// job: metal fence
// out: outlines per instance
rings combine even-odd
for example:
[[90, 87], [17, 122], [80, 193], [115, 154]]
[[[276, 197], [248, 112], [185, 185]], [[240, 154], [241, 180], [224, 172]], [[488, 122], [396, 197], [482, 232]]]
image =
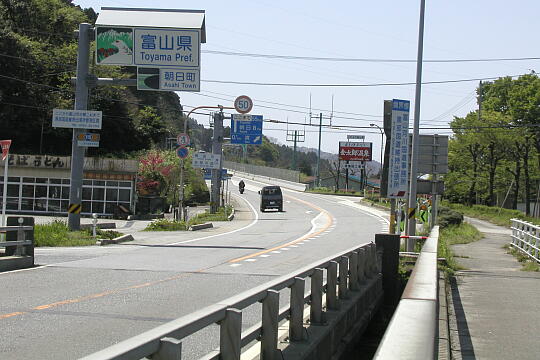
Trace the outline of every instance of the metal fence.
[[422, 248], [421, 252], [395, 312], [373, 359], [378, 360], [392, 360], [396, 359], [409, 360], [423, 359], [425, 360], [438, 358], [438, 349], [437, 345], [438, 339], [438, 279], [437, 254], [439, 231], [439, 227], [435, 226]]
[[[259, 342], [255, 357], [266, 360], [275, 360], [288, 357], [287, 349], [283, 349], [283, 343], [298, 344], [314, 358], [323, 359], [331, 357], [336, 345], [342, 344], [344, 336], [363, 319], [370, 319], [375, 308], [368, 308], [370, 304], [379, 303], [382, 296], [382, 283], [375, 244], [372, 243], [350, 249], [286, 275], [186, 316], [180, 318], [83, 358], [83, 360], [126, 359], [140, 359], [146, 357], [163, 360], [182, 358], [182, 340], [187, 337], [214, 324], [219, 324], [219, 350], [214, 350], [201, 359], [240, 359], [242, 350], [251, 349], [255, 340]], [[258, 302], [262, 303], [260, 322], [242, 332], [242, 310]], [[291, 291], [288, 305], [280, 309], [280, 291], [287, 288]], [[338, 325], [342, 328], [338, 334], [325, 330], [325, 341], [316, 332]], [[306, 280], [310, 280], [310, 291], [306, 293]], [[286, 329], [288, 341], [284, 341], [283, 329]], [[304, 358], [296, 352], [291, 358]], [[312, 343], [319, 339], [319, 348]], [[316, 330], [304, 328], [305, 323]], [[366, 317], [366, 308], [370, 309], [370, 315]]]
[[295, 182], [300, 182], [300, 172], [298, 171], [278, 168], [267, 167], [263, 166], [259, 166], [251, 164], [238, 163], [229, 161], [223, 161], [223, 167], [229, 169], [243, 172], [267, 177], [280, 179]]
[[512, 232], [511, 236], [512, 240], [510, 245], [517, 249], [528, 256], [532, 259], [540, 263], [540, 226], [518, 219], [511, 219], [511, 228]]

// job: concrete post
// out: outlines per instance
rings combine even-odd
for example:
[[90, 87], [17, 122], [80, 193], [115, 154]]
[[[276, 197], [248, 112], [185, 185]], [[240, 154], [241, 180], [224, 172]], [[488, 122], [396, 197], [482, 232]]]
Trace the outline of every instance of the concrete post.
[[261, 360], [273, 360], [277, 359], [278, 324], [279, 308], [279, 292], [274, 290], [268, 290], [262, 304], [262, 327], [261, 350]]
[[[224, 116], [222, 111], [214, 114], [214, 128], [213, 132], [212, 153], [220, 156], [221, 158], [222, 152], [223, 130], [223, 118]], [[210, 212], [212, 213], [216, 213], [218, 208], [220, 205], [221, 167], [221, 161], [219, 169], [212, 169], [212, 202]]]
[[339, 285], [338, 283], [339, 297], [340, 299], [344, 299], [347, 298], [348, 294], [347, 288], [348, 266], [348, 259], [345, 255], [340, 258], [339, 267]]
[[296, 276], [290, 290], [290, 311], [289, 332], [289, 336], [291, 341], [301, 341], [303, 338], [303, 321], [304, 299], [305, 279]]
[[399, 300], [399, 289], [398, 276], [399, 257], [400, 239], [399, 235], [385, 234], [375, 234], [375, 241], [377, 248], [382, 248], [382, 270], [381, 268], [384, 296], [384, 304], [387, 305], [392, 306], [396, 305]]
[[355, 291], [359, 290], [358, 277], [358, 254], [356, 251], [351, 254], [349, 268], [350, 266], [350, 275], [349, 286], [350, 290]]
[[327, 307], [330, 310], [337, 310], [339, 307], [336, 291], [337, 283], [337, 271], [338, 263], [335, 261], [330, 261], [327, 271], [327, 291], [326, 295]]
[[310, 316], [311, 324], [320, 324], [323, 322], [322, 317], [322, 300], [323, 278], [323, 274], [324, 270], [320, 268], [316, 268], [313, 273], [311, 277], [311, 299]]
[[358, 278], [359, 284], [362, 284], [366, 279], [365, 271], [366, 265], [366, 249], [361, 247], [358, 251]]
[[182, 356], [181, 357], [182, 351], [182, 345], [181, 341], [173, 338], [164, 338], [160, 340], [160, 347], [157, 353], [155, 353], [152, 357], [153, 360], [181, 360]]
[[227, 309], [225, 319], [220, 322], [220, 359], [225, 360], [239, 360], [241, 353], [241, 341], [242, 319], [242, 311], [235, 309]]
[[[90, 37], [91, 25], [87, 23], [83, 23], [79, 25], [79, 32], [77, 62], [77, 70], [75, 98], [75, 110], [87, 110], [88, 98], [88, 90], [87, 81], [89, 65]], [[84, 133], [86, 129], [73, 129], [70, 186], [69, 204], [76, 204], [81, 205], [84, 158], [85, 148], [78, 146], [77, 141], [78, 134]], [[80, 230], [80, 213], [68, 213], [68, 224], [71, 231]]]

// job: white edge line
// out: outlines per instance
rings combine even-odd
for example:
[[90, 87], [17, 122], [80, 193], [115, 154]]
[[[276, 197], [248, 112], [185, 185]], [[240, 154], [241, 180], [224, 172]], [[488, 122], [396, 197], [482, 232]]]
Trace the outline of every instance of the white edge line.
[[251, 209], [254, 214], [255, 214], [255, 219], [249, 224], [241, 228], [236, 229], [231, 231], [218, 234], [211, 235], [195, 239], [187, 240], [179, 242], [171, 243], [165, 245], [175, 245], [189, 243], [207, 239], [217, 237], [234, 233], [247, 229], [251, 227], [257, 223], [259, 219], [259, 216], [256, 210], [251, 203], [242, 197], [239, 196], [235, 194], [232, 195], [241, 199], [246, 202]]

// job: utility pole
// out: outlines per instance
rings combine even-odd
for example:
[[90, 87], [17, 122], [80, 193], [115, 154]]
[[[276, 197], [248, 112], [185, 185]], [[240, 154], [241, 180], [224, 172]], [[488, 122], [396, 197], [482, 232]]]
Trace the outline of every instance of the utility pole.
[[[317, 187], [321, 187], [320, 170], [320, 157], [321, 147], [322, 127], [322, 121], [323, 117], [322, 113], [320, 113], [319, 120], [319, 130], [318, 147], [317, 166], [317, 171], [316, 175], [317, 179]], [[339, 173], [338, 176], [339, 178]]]
[[[424, 21], [425, 7], [425, 0], [421, 0], [419, 26], [418, 52], [417, 59], [416, 89], [415, 98], [415, 106], [414, 123], [412, 141], [412, 151], [411, 162], [410, 183], [408, 205], [408, 218], [407, 235], [416, 235], [416, 223], [414, 214], [416, 209], [417, 183], [417, 178], [419, 142], [419, 129], [420, 115], [421, 93], [422, 70], [423, 54]], [[407, 239], [407, 251], [413, 251], [414, 244], [414, 240]]]
[[[87, 23], [83, 23], [79, 24], [78, 41], [77, 68], [75, 99], [74, 110], [87, 110], [88, 100], [88, 89], [87, 80], [89, 73], [89, 55], [90, 47], [91, 25]], [[85, 147], [78, 146], [77, 139], [78, 134], [85, 133], [86, 129], [80, 129], [74, 128], [72, 139], [72, 153], [71, 166], [70, 187], [69, 204], [81, 205], [83, 172], [84, 162]], [[68, 215], [68, 225], [70, 230], [74, 231], [80, 229], [80, 213], [70, 213]]]
[[[212, 153], [221, 157], [222, 157], [223, 128], [224, 115], [222, 106], [220, 107], [220, 111], [214, 114], [214, 126], [212, 144]], [[212, 197], [210, 213], [216, 213], [220, 204], [220, 192], [222, 165], [222, 161], [220, 158], [220, 165], [219, 169], [212, 169]]]
[[482, 87], [483, 84], [481, 80], [479, 83], [479, 90], [478, 107], [478, 120], [481, 121], [482, 103], [483, 100]]
[[287, 130], [287, 137], [286, 141], [291, 142], [293, 142], [293, 151], [292, 168], [293, 170], [297, 170], [297, 143], [300, 142], [304, 142], [305, 140], [305, 132], [302, 130]]

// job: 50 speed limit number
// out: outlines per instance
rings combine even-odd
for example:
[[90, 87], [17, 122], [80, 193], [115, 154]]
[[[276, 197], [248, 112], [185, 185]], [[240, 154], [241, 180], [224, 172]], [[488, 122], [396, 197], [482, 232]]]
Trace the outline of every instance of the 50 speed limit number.
[[244, 114], [248, 113], [252, 110], [253, 106], [253, 102], [252, 102], [251, 98], [245, 95], [241, 95], [243, 96], [240, 96], [235, 99], [234, 106], [237, 112]]

